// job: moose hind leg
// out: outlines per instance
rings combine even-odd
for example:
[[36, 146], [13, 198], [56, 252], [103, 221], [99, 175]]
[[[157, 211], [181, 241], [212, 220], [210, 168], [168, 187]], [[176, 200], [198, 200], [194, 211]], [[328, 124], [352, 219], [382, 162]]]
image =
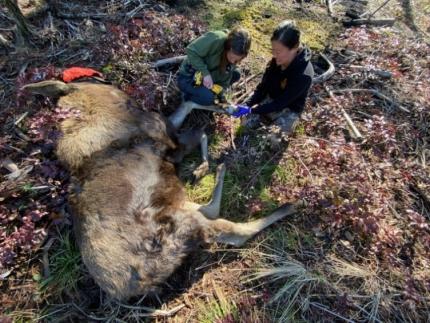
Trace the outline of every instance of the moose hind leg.
[[235, 223], [224, 219], [210, 220], [206, 223], [205, 229], [209, 242], [218, 242], [232, 245], [238, 247], [242, 246], [245, 242], [261, 231], [275, 222], [289, 215], [296, 213], [296, 205], [292, 204], [285, 204], [268, 216], [248, 223]]

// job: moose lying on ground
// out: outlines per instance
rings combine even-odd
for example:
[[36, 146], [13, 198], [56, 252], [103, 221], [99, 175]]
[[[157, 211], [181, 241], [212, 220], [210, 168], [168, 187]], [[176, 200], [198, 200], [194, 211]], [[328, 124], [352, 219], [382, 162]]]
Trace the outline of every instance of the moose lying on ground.
[[65, 83], [58, 81], [44, 81], [23, 87], [29, 92], [60, 98], [57, 105], [80, 110], [80, 115], [63, 121], [60, 127], [62, 134], [56, 151], [58, 156], [69, 168], [77, 184], [69, 200], [74, 214], [74, 230], [84, 263], [99, 286], [111, 296], [121, 300], [153, 291], [170, 276], [188, 254], [197, 248], [201, 242], [217, 242], [240, 246], [255, 234], [276, 221], [296, 211], [293, 205], [283, 206], [267, 217], [248, 223], [235, 223], [222, 219], [218, 220], [225, 169], [223, 165], [218, 166], [215, 188], [212, 199], [207, 205], [200, 205], [187, 201], [183, 186], [176, 174], [174, 163], [179, 161], [185, 152], [202, 142], [203, 133], [199, 131], [188, 132], [178, 136], [168, 120], [156, 113], [140, 111], [134, 101], [123, 92], [111, 85], [88, 83]]

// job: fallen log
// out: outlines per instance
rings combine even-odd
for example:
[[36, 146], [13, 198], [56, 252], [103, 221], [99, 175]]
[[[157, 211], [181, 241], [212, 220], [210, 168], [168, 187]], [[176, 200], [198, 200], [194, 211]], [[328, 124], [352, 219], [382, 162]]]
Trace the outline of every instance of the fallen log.
[[368, 14], [367, 12], [362, 14], [361, 17], [362, 18], [366, 16], [367, 15], [368, 15], [367, 18], [368, 19], [372, 18], [375, 14], [388, 4], [391, 0], [387, 0], [382, 4], [375, 10], [372, 13]]
[[153, 68], [158, 68], [165, 65], [170, 64], [180, 64], [186, 57], [186, 55], [180, 55], [182, 56], [177, 56], [169, 58], [162, 59], [155, 62], [152, 65]]
[[352, 19], [360, 19], [362, 14], [357, 11], [353, 9], [350, 9], [345, 12], [345, 14], [346, 16]]
[[365, 18], [363, 19], [356, 19], [345, 21], [343, 21], [343, 25], [346, 27], [359, 26], [363, 25], [378, 26], [393, 26], [396, 19], [392, 18], [380, 19], [369, 19]]
[[339, 66], [345, 67], [349, 67], [353, 69], [358, 69], [356, 70], [364, 71], [369, 73], [374, 74], [383, 78], [388, 78], [386, 79], [392, 78], [392, 73], [388, 71], [379, 69], [375, 69], [364, 66], [355, 65], [343, 64], [339, 64]]

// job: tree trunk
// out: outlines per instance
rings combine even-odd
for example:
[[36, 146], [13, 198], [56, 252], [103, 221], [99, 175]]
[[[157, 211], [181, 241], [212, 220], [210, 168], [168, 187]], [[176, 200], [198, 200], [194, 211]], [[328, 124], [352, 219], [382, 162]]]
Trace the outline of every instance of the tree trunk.
[[16, 1], [12, 0], [2, 0], [16, 24], [16, 35], [17, 39], [16, 40], [17, 44], [26, 42], [28, 44], [33, 33], [30, 31], [28, 22], [22, 13]]
[[415, 23], [414, 16], [413, 7], [410, 0], [400, 0], [400, 2], [404, 12], [405, 23], [413, 32], [418, 33], [419, 33], [419, 29], [416, 25]]

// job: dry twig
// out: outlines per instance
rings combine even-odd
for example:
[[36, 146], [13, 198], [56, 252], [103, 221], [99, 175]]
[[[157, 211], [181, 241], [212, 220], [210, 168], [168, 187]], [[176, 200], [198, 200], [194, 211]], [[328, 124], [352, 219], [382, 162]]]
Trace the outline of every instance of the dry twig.
[[367, 92], [372, 94], [380, 99], [389, 103], [393, 106], [405, 112], [411, 113], [410, 112], [407, 108], [406, 108], [402, 106], [395, 102], [394, 101], [378, 91], [373, 89], [338, 89], [331, 92], [336, 93], [340, 93], [347, 92], [356, 93], [363, 92]]
[[345, 27], [358, 26], [364, 25], [379, 26], [393, 26], [395, 22], [395, 18], [375, 19], [369, 19], [365, 18], [367, 19], [355, 19], [348, 21], [344, 21], [343, 24]]
[[333, 93], [327, 86], [324, 86], [325, 89], [333, 100], [334, 100], [335, 104], [340, 108], [343, 115], [348, 125], [350, 130], [354, 137], [358, 139], [362, 139], [363, 137], [359, 131], [356, 127], [352, 120], [343, 107], [341, 107]]

